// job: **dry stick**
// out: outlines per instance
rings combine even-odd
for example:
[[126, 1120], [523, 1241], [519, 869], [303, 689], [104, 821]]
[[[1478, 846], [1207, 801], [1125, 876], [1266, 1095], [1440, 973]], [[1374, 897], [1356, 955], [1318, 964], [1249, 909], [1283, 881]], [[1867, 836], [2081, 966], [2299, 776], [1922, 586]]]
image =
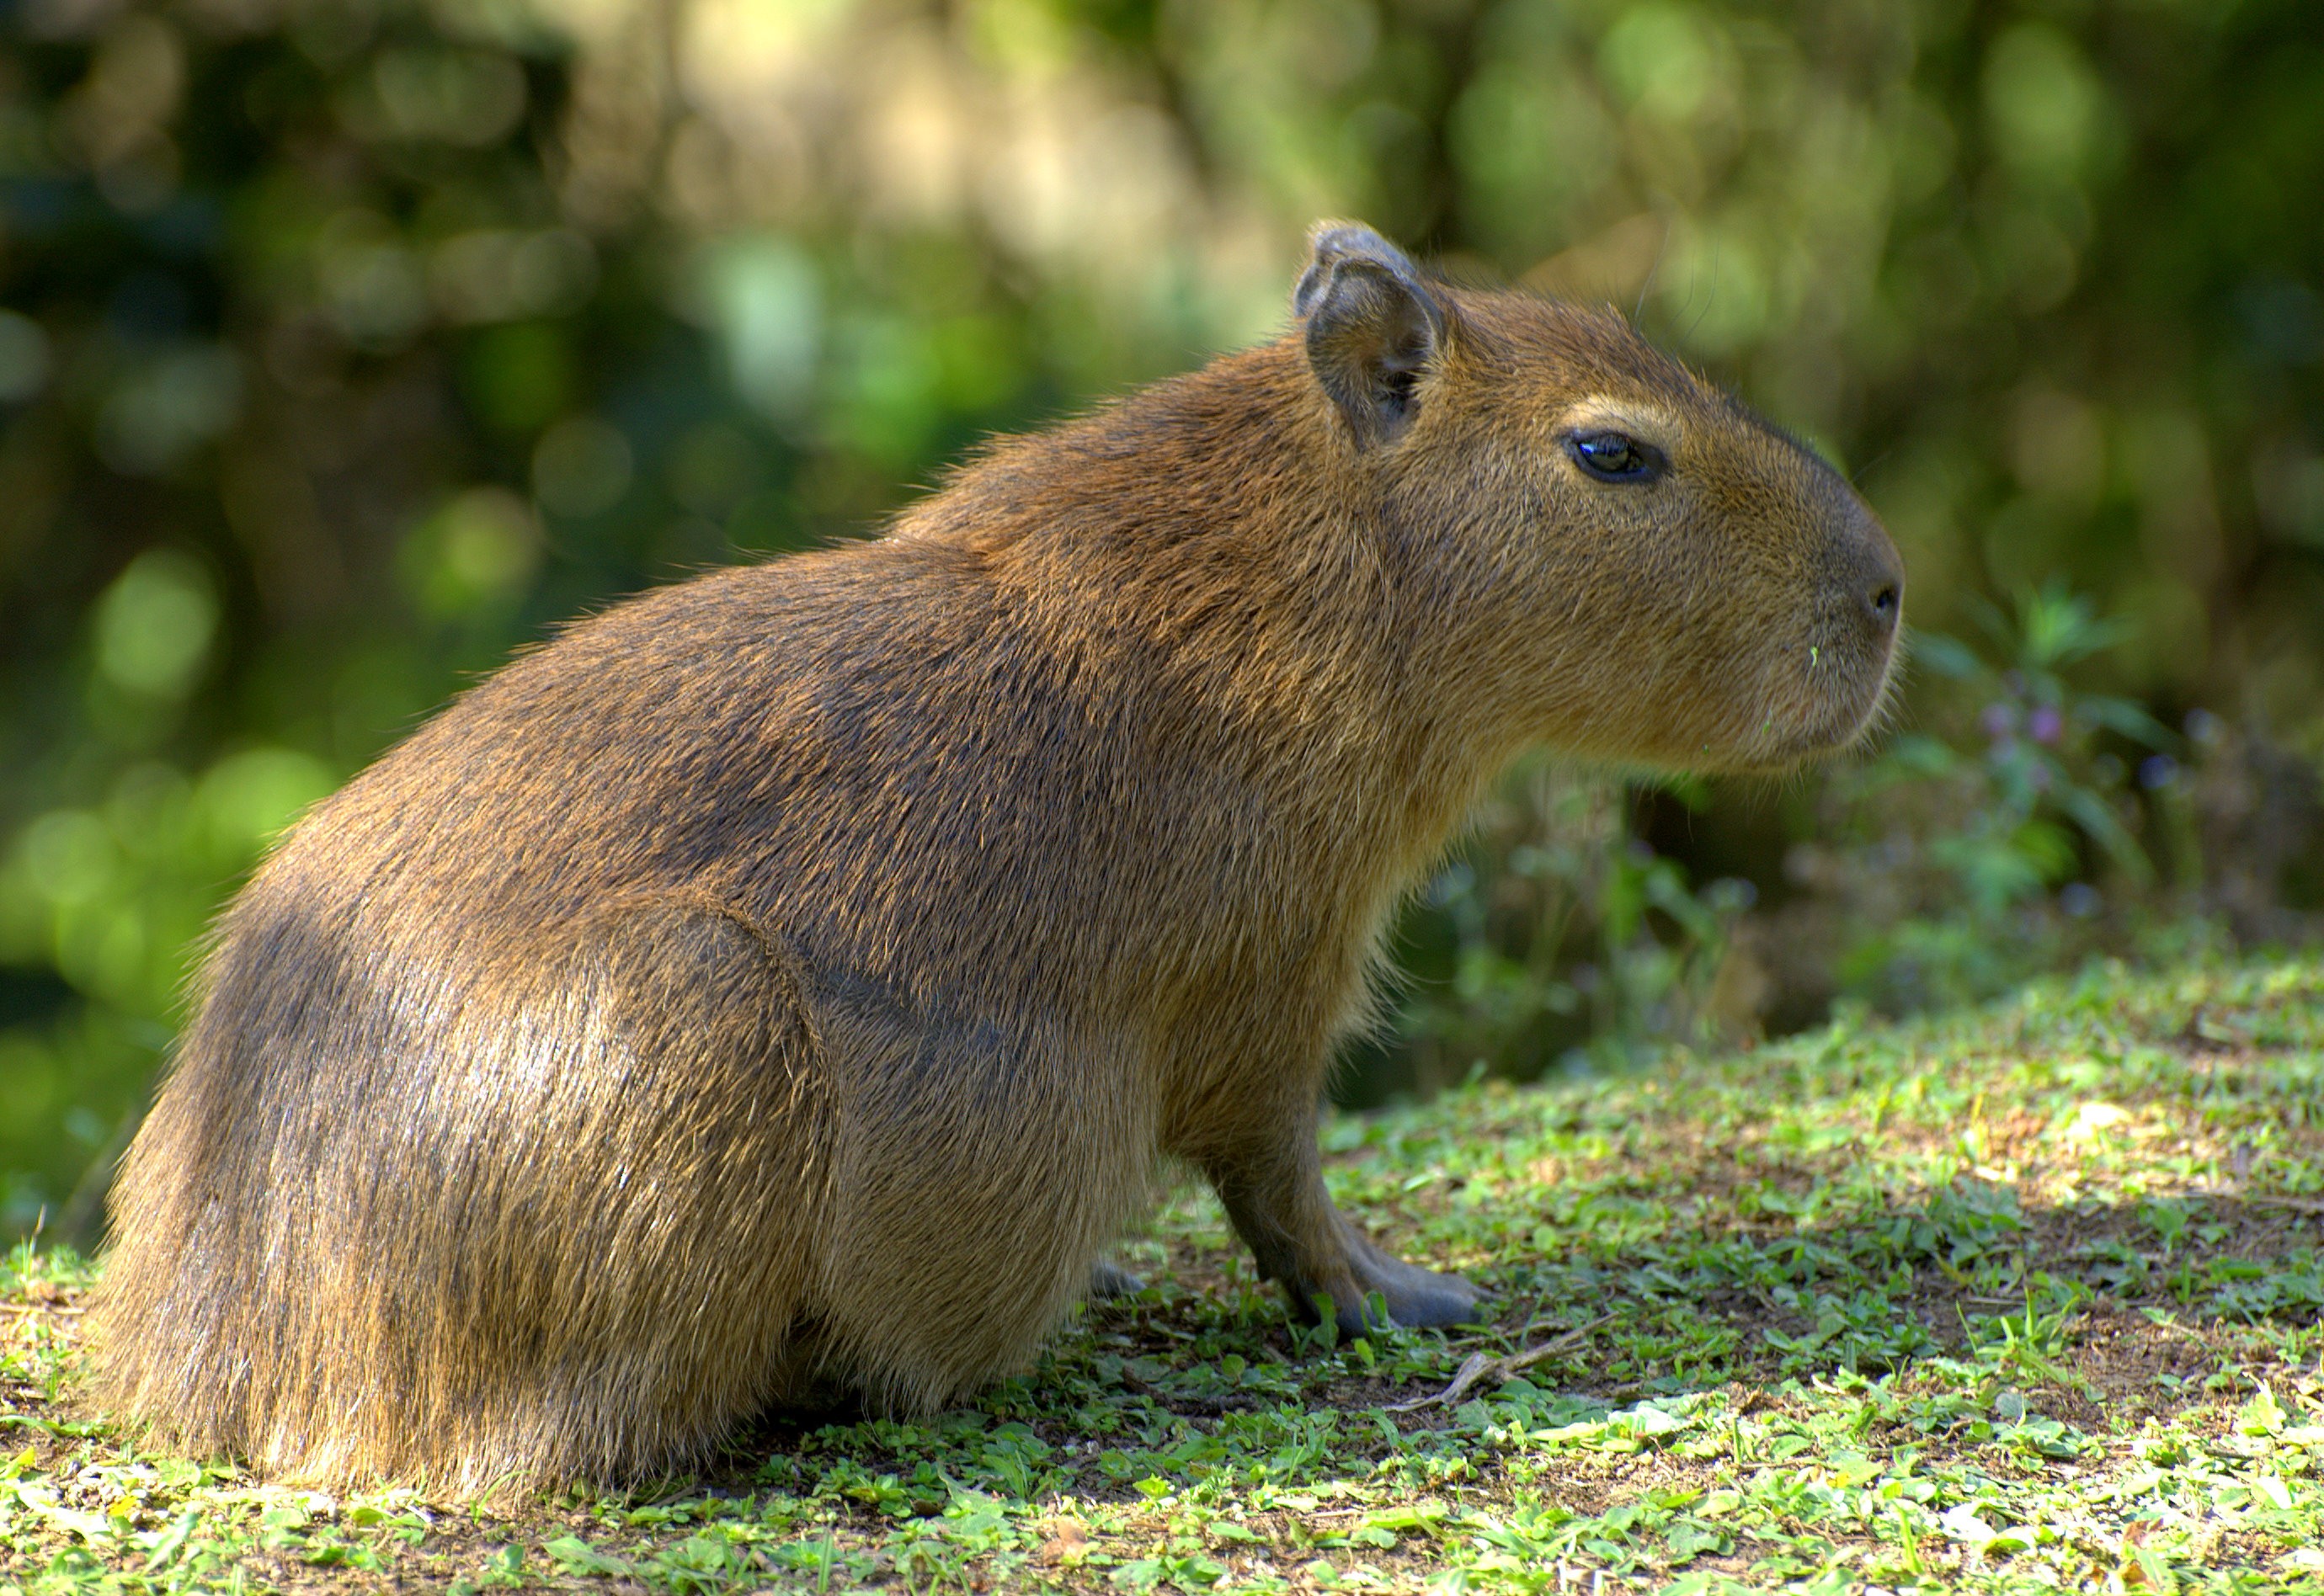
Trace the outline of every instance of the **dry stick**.
[[2324, 1213], [2324, 1199], [2308, 1198], [2289, 1196], [2240, 1195], [2228, 1199], [2256, 1206], [2279, 1208], [2308, 1213]]
[[1390, 1412], [1410, 1412], [1454, 1401], [1489, 1374], [1496, 1386], [1523, 1370], [1578, 1345], [1591, 1333], [1614, 1317], [1609, 1312], [1523, 1352], [1500, 1358], [1490, 1358], [1482, 1353], [1472, 1353], [1462, 1362], [1448, 1387], [1437, 1394], [1385, 1408]]

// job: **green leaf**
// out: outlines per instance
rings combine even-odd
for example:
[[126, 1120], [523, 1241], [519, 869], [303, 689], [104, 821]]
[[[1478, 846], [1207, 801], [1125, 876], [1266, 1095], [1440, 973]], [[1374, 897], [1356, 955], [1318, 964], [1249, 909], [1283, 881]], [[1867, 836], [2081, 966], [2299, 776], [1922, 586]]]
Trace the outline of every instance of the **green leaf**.
[[[540, 1550], [564, 1572], [574, 1575], [630, 1577], [635, 1573], [634, 1564], [601, 1552], [576, 1536], [568, 1535], [542, 1544]], [[508, 1572], [513, 1573], [519, 1564], [512, 1560], [508, 1565]]]

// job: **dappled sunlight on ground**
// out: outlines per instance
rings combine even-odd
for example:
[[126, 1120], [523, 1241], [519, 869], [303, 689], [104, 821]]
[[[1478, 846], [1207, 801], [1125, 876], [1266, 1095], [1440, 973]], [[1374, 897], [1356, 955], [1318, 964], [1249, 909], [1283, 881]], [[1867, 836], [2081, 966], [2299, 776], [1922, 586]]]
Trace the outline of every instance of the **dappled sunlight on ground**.
[[1120, 1254], [1148, 1289], [1084, 1310], [1034, 1370], [966, 1409], [909, 1424], [853, 1413], [769, 1417], [703, 1478], [622, 1496], [461, 1509], [409, 1491], [345, 1499], [254, 1486], [228, 1470], [149, 1455], [75, 1408], [69, 1371], [86, 1271], [20, 1259], [0, 1320], [5, 1420], [27, 1445], [0, 1469], [0, 1549], [59, 1591], [122, 1575], [134, 1587], [544, 1584], [739, 1591], [791, 1581], [811, 1588], [1419, 1590], [1455, 1577], [1471, 1590], [2056, 1587], [2305, 1589], [2324, 1573], [2324, 968], [2310, 961], [2053, 984], [1994, 1010], [1894, 1027], [1849, 1025], [1741, 1055], [1671, 1059], [1649, 1073], [1544, 1089], [1486, 1088], [1327, 1129], [1327, 1156], [1341, 1200], [1408, 1257], [1463, 1270], [1492, 1290], [1488, 1325], [1345, 1340], [1290, 1324], [1204, 1195], [1184, 1189]]

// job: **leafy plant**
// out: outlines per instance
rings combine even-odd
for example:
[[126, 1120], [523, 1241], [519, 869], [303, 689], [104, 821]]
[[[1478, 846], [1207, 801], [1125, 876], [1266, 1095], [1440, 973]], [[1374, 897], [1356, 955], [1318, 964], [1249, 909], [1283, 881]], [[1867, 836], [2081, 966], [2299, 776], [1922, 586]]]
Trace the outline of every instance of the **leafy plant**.
[[2130, 906], [2158, 884], [2159, 871], [2140, 833], [2146, 821], [2133, 779], [2152, 789], [2174, 781], [2176, 737], [2137, 702], [2082, 689], [2076, 669], [2130, 635], [2123, 622], [2098, 615], [2091, 600], [2054, 581], [2020, 595], [2011, 610], [1974, 604], [1985, 648], [1938, 633], [1919, 637], [1914, 657], [1948, 689], [1933, 695], [1932, 729], [1902, 735], [1875, 761], [1834, 784], [1831, 817], [1843, 843], [1832, 850], [1806, 850], [1802, 875], [1840, 901], [1847, 929], [1836, 972], [1840, 987], [1894, 1009], [1982, 995], [2070, 958], [2094, 944], [2096, 918], [2110, 903]]
[[2142, 707], [2126, 699], [2079, 692], [2065, 678], [2067, 669], [2126, 638], [2126, 624], [2096, 615], [2090, 601], [2052, 582], [2020, 600], [2012, 617], [1984, 602], [1975, 607], [1993, 648], [1990, 661], [1954, 638], [1935, 633], [1922, 639], [1915, 656], [1932, 672], [1967, 686], [1969, 697], [1984, 702], [1976, 723], [1984, 745], [1963, 752], [1926, 736], [1903, 738], [1875, 769], [1874, 779], [1970, 777], [1979, 801], [1958, 830], [1931, 841], [1931, 860], [1957, 882], [1966, 901], [1985, 913], [2006, 908], [2080, 878], [2091, 850], [2134, 886], [2152, 884], [2154, 867], [2125, 819], [2123, 759], [2102, 748], [2107, 734], [2159, 755], [2177, 740]]
[[[1682, 863], [1656, 853], [1636, 831], [1623, 784], [1567, 773], [1543, 760], [1520, 768], [1487, 808], [1467, 848], [1434, 880], [1404, 930], [1416, 977], [1400, 1022], [1416, 1085], [1427, 1090], [1485, 1067], [1511, 1078], [1531, 1078], [1554, 1067], [1628, 1057], [1655, 1041], [1696, 1039], [1715, 1023], [1711, 1001], [1733, 923], [1756, 896], [1748, 883], [1722, 879], [1696, 890]], [[1682, 799], [1701, 802], [1700, 783], [1673, 783]]]

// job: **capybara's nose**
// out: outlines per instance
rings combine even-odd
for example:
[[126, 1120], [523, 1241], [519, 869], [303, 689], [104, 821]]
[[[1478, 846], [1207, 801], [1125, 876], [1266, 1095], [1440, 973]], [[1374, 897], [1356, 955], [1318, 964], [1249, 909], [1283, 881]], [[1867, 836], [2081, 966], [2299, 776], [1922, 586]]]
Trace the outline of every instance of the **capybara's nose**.
[[1900, 618], [1903, 577], [1900, 566], [1875, 577], [1865, 598], [1866, 608], [1873, 628], [1883, 636], [1893, 635]]
[[1858, 512], [1850, 529], [1850, 549], [1844, 566], [1857, 608], [1873, 644], [1885, 647], [1892, 641], [1900, 624], [1904, 576], [1901, 557], [1886, 531], [1868, 513]]

